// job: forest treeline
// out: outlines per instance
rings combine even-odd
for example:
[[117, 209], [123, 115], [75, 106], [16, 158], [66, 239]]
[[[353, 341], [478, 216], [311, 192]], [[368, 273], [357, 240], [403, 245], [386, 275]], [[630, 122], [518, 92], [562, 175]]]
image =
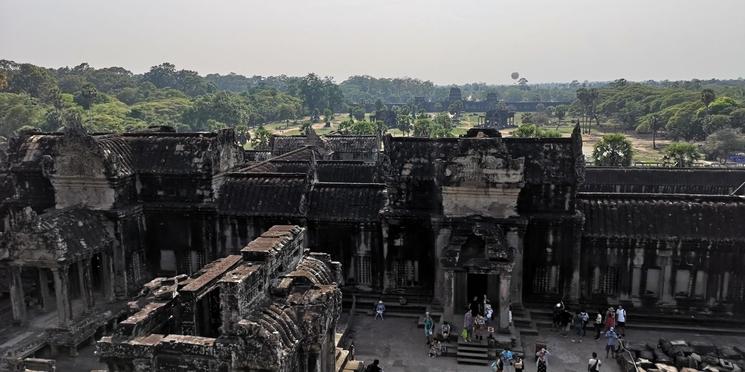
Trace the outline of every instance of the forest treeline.
[[[134, 130], [151, 125], [171, 125], [180, 130], [211, 130], [227, 127], [250, 127], [273, 121], [300, 118], [307, 115], [316, 118], [342, 113], [353, 113], [359, 118], [360, 103], [407, 103], [420, 96], [435, 101], [447, 99], [450, 87], [412, 78], [376, 78], [368, 76], [353, 76], [340, 83], [311, 73], [305, 76], [245, 76], [233, 73], [201, 75], [194, 71], [180, 70], [170, 62], [154, 66], [146, 73], [137, 74], [120, 67], [94, 68], [85, 63], [74, 67], [48, 68], [0, 59], [0, 135], [7, 136], [26, 126], [52, 132], [62, 127], [67, 117], [79, 117], [84, 126], [93, 132]], [[526, 78], [513, 85], [490, 85], [479, 83], [459, 85], [464, 99], [481, 100], [490, 92], [505, 101], [573, 101], [571, 105], [560, 110], [583, 118], [584, 125], [598, 125], [602, 122], [616, 122], [626, 129], [642, 132], [656, 131], [675, 139], [701, 140], [726, 130], [740, 136], [745, 127], [745, 80], [707, 80], [630, 82], [623, 79], [604, 83], [579, 82], [542, 84], [527, 84]], [[556, 111], [554, 107], [547, 107], [547, 111]]]

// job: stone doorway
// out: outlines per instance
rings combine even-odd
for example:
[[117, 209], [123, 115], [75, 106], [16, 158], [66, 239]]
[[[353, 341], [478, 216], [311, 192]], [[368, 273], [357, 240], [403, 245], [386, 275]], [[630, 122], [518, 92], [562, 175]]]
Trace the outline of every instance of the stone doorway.
[[483, 274], [467, 273], [467, 301], [473, 301], [474, 297], [478, 297], [479, 301], [483, 301], [483, 296], [487, 294], [488, 284], [488, 275]]

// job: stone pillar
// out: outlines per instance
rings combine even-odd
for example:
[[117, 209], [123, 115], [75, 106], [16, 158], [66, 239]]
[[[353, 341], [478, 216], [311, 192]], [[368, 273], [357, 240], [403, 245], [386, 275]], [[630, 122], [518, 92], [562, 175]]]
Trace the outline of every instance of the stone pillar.
[[434, 257], [434, 261], [433, 263], [435, 272], [434, 291], [434, 297], [442, 303], [445, 299], [446, 286], [449, 284], [445, 281], [443, 270], [441, 266], [440, 260], [443, 250], [447, 248], [450, 239], [451, 231], [449, 228], [442, 227], [439, 222], [433, 221], [433, 227], [438, 230], [435, 238]]
[[95, 303], [93, 296], [92, 285], [91, 271], [90, 258], [84, 258], [76, 263], [78, 274], [79, 290], [80, 288], [81, 298], [85, 307], [85, 311], [92, 309], [94, 307]]
[[582, 253], [581, 252], [581, 244], [584, 221], [584, 216], [578, 211], [577, 214], [572, 222], [573, 223], [572, 230], [573, 234], [572, 249], [572, 260], [573, 264], [572, 271], [573, 269], [570, 285], [569, 299], [571, 303], [579, 303], [581, 295], [580, 273]]
[[523, 255], [525, 226], [519, 226], [510, 230], [506, 235], [507, 242], [514, 250], [513, 266], [512, 275], [517, 279], [512, 282], [511, 293], [511, 300], [513, 304], [522, 304], [523, 284]]
[[69, 294], [69, 286], [68, 266], [63, 266], [56, 268], [51, 268], [55, 285], [55, 291], [57, 307], [58, 324], [60, 328], [67, 328], [71, 325], [72, 317], [72, 309]]
[[[668, 255], [659, 257], [663, 264], [663, 268], [662, 291], [662, 295], [661, 300], [663, 304], [671, 304], [674, 302], [673, 291], [673, 281], [672, 258]], [[662, 256], [662, 250], [658, 253]]]
[[51, 307], [52, 302], [51, 295], [49, 289], [49, 282], [47, 270], [46, 268], [38, 268], [39, 286], [42, 306], [42, 310], [45, 312], [51, 311], [52, 305]]
[[443, 316], [443, 320], [453, 323], [454, 319], [454, 306], [455, 284], [455, 276], [453, 271], [449, 270], [443, 272], [443, 289], [442, 294]]
[[22, 280], [21, 273], [22, 268], [18, 266], [10, 266], [9, 270], [11, 278], [10, 283], [10, 291], [11, 303], [13, 322], [17, 324], [25, 324], [27, 320], [27, 312]]
[[111, 254], [107, 252], [103, 252], [101, 255], [102, 271], [101, 275], [103, 287], [103, 292], [107, 302], [113, 302], [115, 298], [114, 281], [114, 271], [112, 259]]
[[499, 303], [499, 328], [500, 332], [509, 332], [509, 307], [511, 299], [510, 297], [511, 279], [511, 273], [501, 273], [500, 276]]
[[116, 229], [116, 238], [112, 248], [113, 252], [114, 284], [115, 298], [122, 300], [128, 299], [128, 290], [127, 263], [127, 254], [125, 251], [125, 245], [122, 243], [126, 241], [124, 235], [122, 221], [118, 220], [115, 225]]
[[390, 288], [391, 281], [387, 255], [388, 257], [389, 235], [389, 224], [384, 221], [381, 225], [382, 235], [382, 250], [383, 248], [382, 257], [382, 267], [383, 275], [382, 282], [384, 291]]

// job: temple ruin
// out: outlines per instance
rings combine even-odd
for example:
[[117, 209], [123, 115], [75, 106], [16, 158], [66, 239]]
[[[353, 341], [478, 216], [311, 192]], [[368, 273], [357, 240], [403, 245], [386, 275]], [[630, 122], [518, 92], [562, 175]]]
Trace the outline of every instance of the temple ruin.
[[580, 130], [565, 138], [502, 138], [494, 128], [474, 128], [460, 138], [432, 139], [384, 136], [317, 136], [312, 130], [301, 136], [275, 136], [266, 150], [242, 150], [231, 129], [213, 133], [177, 133], [167, 128], [125, 134], [89, 134], [77, 127], [58, 133], [28, 133], [10, 140], [0, 179], [2, 234], [0, 241], [0, 274], [14, 323], [0, 339], [3, 368], [11, 369], [40, 354], [75, 353], [79, 345], [98, 341], [99, 357], [113, 370], [173, 370], [182, 362], [197, 370], [332, 370], [334, 348], [333, 329], [343, 301], [348, 306], [352, 294], [409, 296], [427, 302], [444, 321], [458, 319], [472, 296], [488, 295], [495, 307], [501, 333], [512, 334], [506, 315], [510, 305], [563, 299], [569, 303], [599, 304], [620, 303], [630, 307], [678, 310], [728, 316], [745, 314], [745, 231], [736, 223], [745, 220], [745, 170], [635, 169], [585, 167]]

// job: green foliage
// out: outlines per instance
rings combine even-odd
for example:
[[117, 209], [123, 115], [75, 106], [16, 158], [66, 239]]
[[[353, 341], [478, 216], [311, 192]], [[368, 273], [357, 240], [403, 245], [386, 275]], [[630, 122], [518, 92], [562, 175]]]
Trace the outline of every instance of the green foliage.
[[449, 137], [453, 137], [452, 130], [451, 128], [448, 128], [438, 123], [427, 117], [421, 117], [416, 119], [413, 125], [413, 135], [417, 137], [440, 138]]
[[624, 135], [616, 133], [604, 135], [596, 144], [593, 150], [593, 156], [595, 165], [602, 166], [627, 166], [631, 165], [633, 154], [632, 144]]
[[532, 124], [522, 124], [510, 134], [514, 137], [525, 138], [558, 138], [563, 136], [558, 130], [542, 128], [536, 125]]
[[453, 123], [451, 118], [448, 114], [448, 113], [443, 112], [441, 113], [437, 113], [434, 118], [433, 121], [435, 125], [443, 128], [447, 130], [452, 130], [453, 128]]
[[707, 107], [707, 113], [714, 115], [729, 115], [733, 111], [739, 107], [739, 103], [732, 98], [724, 96], [720, 96], [713, 100]]
[[703, 89], [701, 93], [701, 100], [705, 106], [709, 106], [710, 103], [714, 101], [716, 97], [715, 92], [711, 89]]
[[243, 97], [230, 92], [218, 92], [220, 93], [211, 94], [200, 97], [194, 102], [193, 106], [186, 110], [182, 116], [183, 122], [189, 125], [193, 130], [208, 130], [208, 120], [212, 120], [234, 126], [248, 123], [251, 113], [250, 107]]
[[703, 148], [705, 155], [710, 159], [725, 162], [729, 155], [740, 152], [745, 152], [745, 134], [733, 128], [724, 128], [713, 133], [707, 138]]
[[340, 123], [339, 128], [339, 132], [344, 134], [355, 135], [375, 135], [379, 132], [383, 132], [385, 129], [385, 125], [382, 121], [373, 122], [364, 120], [362, 121], [347, 120]]
[[328, 108], [334, 110], [340, 108], [343, 100], [343, 95], [338, 85], [334, 83], [332, 78], [328, 77], [321, 79], [315, 74], [311, 73], [306, 76], [300, 81], [298, 89], [308, 111], [312, 113], [319, 113]]
[[349, 108], [349, 113], [352, 118], [356, 120], [364, 120], [365, 116], [365, 110], [363, 106], [359, 105], [351, 105]]
[[270, 140], [272, 135], [271, 132], [262, 126], [259, 126], [255, 131], [249, 142], [250, 146], [256, 149], [268, 149]]
[[698, 150], [697, 146], [691, 143], [683, 142], [673, 142], [666, 147], [664, 151], [663, 162], [665, 165], [677, 167], [691, 167], [698, 159], [699, 161], [701, 155]]
[[45, 107], [40, 103], [38, 99], [32, 97], [27, 94], [5, 93], [0, 93], [0, 136], [8, 136], [18, 129], [25, 126], [38, 127], [42, 126], [46, 113]]
[[707, 135], [728, 127], [730, 126], [731, 121], [730, 116], [726, 115], [715, 114], [706, 116], [702, 121], [702, 128]]

